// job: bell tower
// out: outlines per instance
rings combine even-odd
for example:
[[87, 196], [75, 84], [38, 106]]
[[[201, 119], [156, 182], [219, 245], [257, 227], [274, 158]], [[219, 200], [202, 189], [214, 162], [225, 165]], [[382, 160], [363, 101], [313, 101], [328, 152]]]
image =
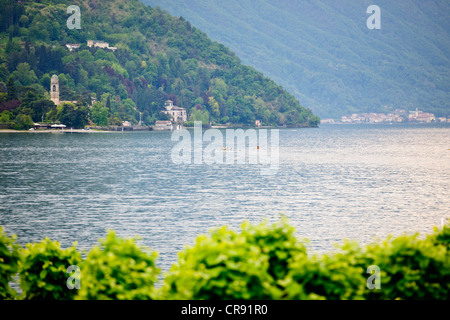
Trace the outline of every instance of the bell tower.
[[60, 91], [59, 90], [59, 80], [57, 75], [55, 73], [51, 78], [50, 92], [51, 100], [56, 104], [54, 105], [58, 105], [60, 104], [59, 95]]

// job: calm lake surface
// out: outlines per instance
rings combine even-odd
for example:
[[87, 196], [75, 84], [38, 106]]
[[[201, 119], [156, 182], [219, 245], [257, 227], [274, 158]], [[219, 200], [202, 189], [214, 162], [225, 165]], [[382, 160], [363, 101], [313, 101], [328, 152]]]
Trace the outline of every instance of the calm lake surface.
[[262, 176], [258, 165], [174, 165], [171, 159], [172, 142], [170, 132], [100, 133], [91, 134], [11, 133], [0, 133], [0, 225], [4, 226], [8, 234], [17, 233], [19, 243], [36, 242], [45, 237], [60, 241], [64, 248], [77, 241], [79, 250], [88, 250], [112, 228], [122, 237], [142, 236], [140, 243], [159, 252], [159, 265], [165, 272], [177, 259], [177, 252], [193, 242], [197, 235], [207, 233], [211, 228], [226, 225], [237, 230], [245, 219], [257, 224], [264, 219], [275, 221], [284, 213], [295, 227], [299, 238], [310, 238], [310, 250], [317, 252], [331, 251], [335, 243], [347, 238], [367, 243], [378, 237], [416, 232], [429, 233], [440, 224], [443, 217], [450, 217], [450, 124], [440, 125], [323, 125], [318, 129], [280, 129], [280, 163], [278, 173], [273, 176]]

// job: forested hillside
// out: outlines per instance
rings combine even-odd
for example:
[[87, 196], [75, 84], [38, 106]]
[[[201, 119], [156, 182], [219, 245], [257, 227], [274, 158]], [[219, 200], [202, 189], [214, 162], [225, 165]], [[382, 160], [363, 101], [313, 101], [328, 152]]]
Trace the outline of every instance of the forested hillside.
[[[138, 122], [141, 111], [144, 124], [152, 124], [159, 119], [166, 119], [162, 113], [165, 100], [171, 99], [179, 106], [187, 109], [190, 121], [199, 120], [207, 124], [235, 124], [254, 125], [256, 119], [267, 125], [316, 126], [319, 120], [311, 111], [301, 107], [298, 101], [281, 87], [252, 68], [241, 64], [239, 58], [223, 45], [213, 41], [183, 18], [173, 17], [158, 8], [146, 6], [137, 0], [127, 1], [123, 0], [25, 1], [1, 0], [0, 5], [0, 113], [0, 123], [7, 123], [16, 128], [26, 128], [33, 121], [59, 121], [74, 127], [82, 127], [90, 121], [97, 125], [120, 125], [123, 121]], [[53, 74], [58, 74], [62, 101], [77, 101], [76, 105], [68, 102], [56, 107], [49, 99], [50, 80]], [[70, 29], [66, 23], [73, 12], [66, 12], [70, 4], [81, 8], [81, 29]], [[117, 50], [87, 46], [87, 40], [105, 41]], [[79, 48], [69, 50], [65, 44], [80, 44]], [[96, 102], [89, 108], [94, 98]]]
[[[240, 57], [244, 63], [253, 66], [279, 83], [298, 98], [303, 105], [310, 108], [321, 117], [336, 117], [354, 112], [386, 112], [384, 106], [414, 110], [415, 108], [440, 115], [450, 116], [450, 2], [446, 0], [407, 0], [397, 1], [377, 0], [279, 0], [275, 1], [263, 0], [141, 0], [146, 3], [167, 10], [170, 14], [183, 16], [213, 39], [224, 43]], [[369, 30], [365, 24], [370, 15], [365, 12], [370, 5], [378, 5], [381, 10], [381, 30]]]

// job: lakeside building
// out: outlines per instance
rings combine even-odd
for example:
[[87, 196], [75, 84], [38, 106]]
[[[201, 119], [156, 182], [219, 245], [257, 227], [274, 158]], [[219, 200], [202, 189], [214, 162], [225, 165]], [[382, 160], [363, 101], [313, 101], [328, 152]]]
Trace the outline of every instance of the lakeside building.
[[117, 50], [117, 47], [110, 47], [108, 42], [103, 41], [99, 40], [87, 40], [87, 46], [90, 47], [98, 47], [104, 49], [108, 49], [113, 51]]
[[359, 114], [355, 113], [350, 116], [342, 116], [341, 121], [344, 123], [381, 123], [385, 122], [390, 123], [395, 122], [400, 123], [404, 121], [404, 118], [398, 114], [391, 113], [387, 114], [381, 113], [365, 113]]
[[435, 122], [436, 120], [435, 115], [430, 113], [419, 111], [417, 107], [415, 111], [410, 111], [408, 118], [408, 121], [422, 122], [427, 123]]
[[[63, 124], [47, 124], [43, 123], [39, 124], [40, 123], [34, 123], [34, 130], [52, 130], [59, 129], [63, 130], [67, 126]], [[32, 130], [31, 128], [30, 130]]]
[[163, 120], [165, 121], [160, 120], [155, 122], [155, 126], [153, 128], [154, 131], [158, 131], [173, 130], [173, 126], [171, 121]]
[[34, 123], [34, 129], [37, 130], [50, 130], [52, 125], [53, 124], [40, 123], [42, 124], [36, 123]]
[[76, 104], [78, 102], [76, 101], [60, 101], [60, 100], [59, 79], [57, 75], [55, 74], [51, 76], [50, 92], [50, 96], [51, 102], [52, 100], [56, 106], [60, 105], [60, 104], [68, 102]]
[[[341, 116], [341, 123], [401, 123], [405, 121], [427, 123], [431, 123], [436, 121], [434, 114], [429, 113], [420, 111], [416, 107], [416, 110], [407, 112], [406, 110], [401, 109], [397, 109], [392, 113], [384, 114], [386, 113], [360, 113], [362, 114], [355, 113], [351, 115], [347, 116]], [[445, 118], [439, 118], [439, 122], [445, 122], [448, 120]], [[325, 119], [323, 123], [333, 123], [326, 121], [331, 119]]]
[[183, 123], [187, 121], [187, 112], [185, 108], [180, 108], [182, 107], [175, 106], [171, 100], [167, 100], [164, 105], [166, 109], [166, 110], [162, 112], [171, 116], [172, 120], [175, 122]]
[[[401, 123], [406, 121], [410, 122], [431, 123], [436, 122], [445, 123], [450, 122], [450, 118], [442, 117], [436, 118], [434, 114], [421, 111], [417, 109], [415, 111], [395, 110], [394, 113], [390, 113], [386, 114], [382, 113], [370, 113], [354, 114], [347, 116], [341, 116], [341, 123]], [[327, 123], [335, 123], [333, 119], [324, 119], [320, 121], [322, 124]]]

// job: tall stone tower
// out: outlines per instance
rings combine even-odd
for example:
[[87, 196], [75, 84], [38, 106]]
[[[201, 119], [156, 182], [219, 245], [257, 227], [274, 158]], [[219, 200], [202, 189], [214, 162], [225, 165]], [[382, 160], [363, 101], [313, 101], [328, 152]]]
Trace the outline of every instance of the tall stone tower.
[[54, 105], [58, 105], [60, 104], [59, 95], [60, 91], [59, 90], [59, 80], [57, 75], [55, 73], [51, 78], [50, 92], [51, 100], [56, 104]]

